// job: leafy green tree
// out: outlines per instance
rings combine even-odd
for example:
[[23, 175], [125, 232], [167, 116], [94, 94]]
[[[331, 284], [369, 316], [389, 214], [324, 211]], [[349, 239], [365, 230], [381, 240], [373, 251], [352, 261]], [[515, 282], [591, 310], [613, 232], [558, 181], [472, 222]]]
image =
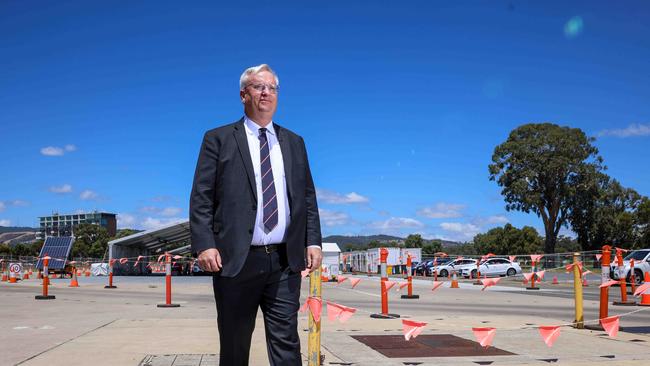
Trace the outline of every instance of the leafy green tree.
[[71, 253], [73, 258], [80, 257], [86, 257], [101, 258], [105, 256], [107, 250], [109, 238], [107, 230], [103, 227], [98, 225], [84, 223], [77, 226], [74, 232], [75, 238]]
[[434, 241], [436, 240], [423, 244], [422, 249], [422, 253], [425, 255], [432, 255], [438, 252], [442, 252], [442, 246], [440, 241]]
[[7, 255], [7, 256], [12, 254], [12, 251], [10, 246], [6, 244], [0, 244], [0, 255]]
[[41, 249], [44, 243], [44, 240], [40, 239], [30, 244], [30, 254], [28, 255], [35, 256], [39, 256]]
[[29, 256], [31, 253], [30, 249], [27, 245], [20, 243], [18, 243], [13, 247], [12, 251], [12, 255], [17, 256]]
[[562, 226], [567, 226], [567, 220], [570, 213], [573, 196], [588, 193], [584, 186], [599, 172], [604, 169], [597, 148], [592, 145], [594, 138], [587, 137], [581, 129], [563, 127], [549, 123], [522, 125], [513, 130], [506, 141], [495, 148], [492, 158], [493, 163], [489, 165], [490, 180], [494, 180], [501, 186], [507, 211], [515, 210], [528, 213], [532, 212], [542, 219], [545, 231], [544, 252], [553, 254], [559, 232]]
[[643, 197], [640, 203], [637, 208], [635, 218], [635, 224], [637, 235], [637, 239], [635, 244], [635, 248], [645, 248], [650, 247], [650, 201], [647, 197]]
[[424, 241], [421, 235], [419, 234], [411, 234], [405, 239], [404, 246], [407, 248], [422, 248]]
[[573, 229], [578, 235], [578, 241], [584, 250], [590, 250], [599, 249], [606, 244], [618, 247], [627, 248], [633, 247], [636, 242], [637, 228], [637, 209], [642, 202], [640, 195], [632, 189], [623, 187], [619, 182], [601, 173], [596, 183], [589, 189], [595, 192], [594, 198], [590, 200], [578, 198], [574, 200], [573, 208], [569, 216], [569, 220]]
[[570, 253], [577, 252], [581, 251], [581, 247], [579, 243], [576, 239], [571, 239], [573, 238], [561, 235], [558, 238], [556, 246], [556, 253]]
[[492, 253], [498, 255], [527, 254], [538, 253], [542, 248], [542, 239], [534, 228], [529, 226], [524, 226], [521, 230], [509, 224], [507, 224], [503, 227], [499, 227], [491, 229], [485, 234], [478, 234], [473, 238], [474, 245], [478, 253], [483, 254]]
[[368, 243], [368, 249], [377, 248], [383, 247], [386, 246], [385, 244], [377, 240], [373, 240]]

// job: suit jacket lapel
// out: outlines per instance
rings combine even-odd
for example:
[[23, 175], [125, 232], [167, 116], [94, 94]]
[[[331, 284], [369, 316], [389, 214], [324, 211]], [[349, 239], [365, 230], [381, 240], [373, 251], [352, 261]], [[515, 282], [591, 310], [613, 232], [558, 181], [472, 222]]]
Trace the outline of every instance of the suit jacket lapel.
[[249, 184], [254, 196], [257, 202], [257, 192], [254, 171], [245, 129], [242, 118], [239, 122], [235, 125], [233, 133], [235, 137], [238, 147], [248, 178]]
[[291, 206], [292, 199], [291, 201], [293, 189], [292, 191], [292, 163], [293, 161], [292, 156], [291, 145], [289, 140], [285, 134], [282, 127], [274, 123], [275, 128], [279, 143], [283, 158], [284, 170], [286, 179], [288, 199], [290, 206]]

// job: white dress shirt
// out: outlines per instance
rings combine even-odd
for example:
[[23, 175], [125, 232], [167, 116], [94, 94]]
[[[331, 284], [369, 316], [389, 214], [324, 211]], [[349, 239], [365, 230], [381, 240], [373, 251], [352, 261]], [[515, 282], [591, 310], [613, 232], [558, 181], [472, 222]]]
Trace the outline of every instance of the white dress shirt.
[[287, 192], [283, 158], [282, 154], [273, 123], [273, 121], [266, 126], [266, 134], [269, 146], [269, 151], [278, 207], [278, 222], [274, 229], [267, 233], [265, 231], [263, 221], [263, 200], [260, 155], [260, 149], [259, 130], [261, 127], [247, 116], [244, 116], [244, 122], [248, 144], [254, 170], [257, 194], [257, 212], [252, 241], [251, 245], [264, 245], [275, 244], [284, 242], [286, 229], [289, 225], [290, 221], [290, 211]]

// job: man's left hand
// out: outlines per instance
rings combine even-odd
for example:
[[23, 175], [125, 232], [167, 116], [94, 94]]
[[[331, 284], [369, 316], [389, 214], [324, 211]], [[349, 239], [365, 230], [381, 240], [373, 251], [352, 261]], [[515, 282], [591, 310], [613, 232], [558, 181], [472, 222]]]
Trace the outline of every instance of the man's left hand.
[[309, 273], [311, 273], [321, 266], [322, 260], [322, 251], [320, 247], [307, 247], [307, 269], [309, 269]]

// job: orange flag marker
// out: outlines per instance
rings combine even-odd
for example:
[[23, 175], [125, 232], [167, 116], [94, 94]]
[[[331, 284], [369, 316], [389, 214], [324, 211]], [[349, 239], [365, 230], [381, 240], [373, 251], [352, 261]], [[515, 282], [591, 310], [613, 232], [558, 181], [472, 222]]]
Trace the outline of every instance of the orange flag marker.
[[345, 306], [328, 301], [326, 301], [327, 307], [327, 316], [330, 321], [334, 321], [338, 318], [341, 323], [347, 322], [356, 311], [356, 308], [353, 308]]
[[390, 290], [396, 283], [395, 281], [384, 281], [385, 283], [385, 287], [386, 291]]
[[484, 286], [482, 289], [483, 292], [487, 287], [490, 287], [495, 285], [499, 282], [501, 278], [500, 277], [498, 278], [487, 278], [481, 279], [481, 283], [482, 282]]
[[600, 285], [599, 288], [602, 288], [609, 287], [615, 284], [617, 284], [621, 281], [615, 280], [610, 280]]
[[420, 334], [427, 324], [426, 322], [420, 322], [406, 319], [402, 319], [403, 331], [404, 336], [406, 341], [408, 341], [412, 338], [416, 337]]
[[337, 284], [340, 284], [348, 279], [348, 277], [341, 275], [340, 274], [337, 278]]
[[548, 347], [552, 347], [553, 344], [560, 334], [560, 326], [540, 326], [539, 328], [539, 332], [544, 341]]
[[600, 323], [603, 327], [606, 332], [610, 337], [615, 338], [617, 335], [619, 328], [619, 316], [611, 316], [613, 317], [609, 317], [601, 319], [600, 318]]
[[433, 286], [432, 291], [434, 291], [440, 287], [445, 283], [441, 281], [433, 281]]
[[490, 327], [473, 327], [472, 330], [476, 338], [478, 343], [483, 347], [488, 348], [492, 343], [494, 337], [496, 333], [496, 328]]
[[361, 280], [362, 279], [356, 278], [349, 278], [350, 283], [352, 284], [352, 288], [354, 288]]

